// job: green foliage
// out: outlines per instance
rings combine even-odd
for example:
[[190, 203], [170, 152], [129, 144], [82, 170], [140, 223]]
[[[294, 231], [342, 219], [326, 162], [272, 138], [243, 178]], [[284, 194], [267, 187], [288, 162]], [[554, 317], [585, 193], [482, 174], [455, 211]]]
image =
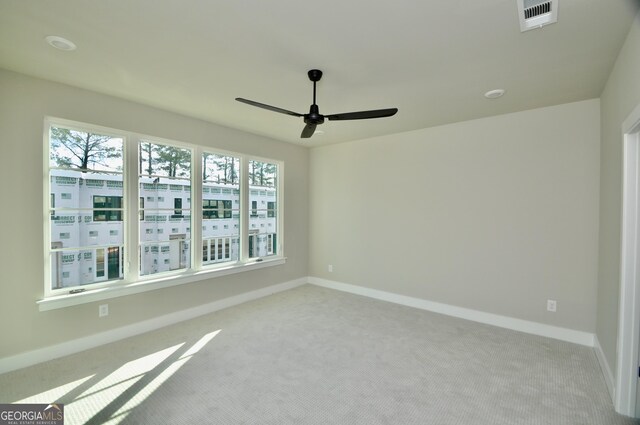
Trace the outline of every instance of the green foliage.
[[189, 177], [191, 166], [191, 151], [187, 149], [164, 145], [161, 145], [148, 142], [141, 142], [139, 149], [139, 164], [140, 172], [149, 176], [156, 175], [162, 175], [170, 177]]
[[203, 154], [203, 180], [226, 184], [237, 184], [239, 181], [239, 160], [234, 157], [212, 154]]
[[258, 186], [275, 187], [276, 181], [277, 166], [271, 163], [256, 161], [250, 161], [249, 178], [249, 184], [254, 186]]
[[[152, 157], [153, 153], [153, 144], [148, 142], [141, 142], [139, 146], [139, 170], [142, 175], [145, 171], [149, 176], [153, 175], [153, 161]], [[143, 159], [146, 157], [146, 160]]]
[[173, 177], [187, 177], [190, 175], [191, 155], [190, 150], [170, 146], [160, 145], [156, 145], [155, 150], [157, 157], [158, 168], [167, 173], [168, 176]]

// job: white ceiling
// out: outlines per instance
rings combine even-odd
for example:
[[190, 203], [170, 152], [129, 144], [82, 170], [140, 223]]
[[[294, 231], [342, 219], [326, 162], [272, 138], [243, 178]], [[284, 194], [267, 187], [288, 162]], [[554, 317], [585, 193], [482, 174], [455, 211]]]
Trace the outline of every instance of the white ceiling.
[[[599, 97], [638, 8], [638, 0], [559, 0], [558, 22], [543, 28], [520, 33], [516, 0], [401, 0], [382, 2], [367, 0], [327, 0], [316, 2], [296, 0], [0, 0], [0, 67], [11, 70], [116, 96], [281, 140], [313, 146], [400, 132], [515, 111]], [[307, 114], [312, 97], [312, 86], [306, 74], [313, 67], [325, 72], [317, 91], [321, 114], [396, 107], [400, 110], [394, 117], [374, 120], [327, 122], [317, 128], [325, 133], [301, 140], [302, 119], [267, 111], [234, 101], [236, 96]], [[78, 45], [72, 53], [52, 49], [43, 39], [48, 35], [61, 35]], [[499, 87], [508, 90], [503, 99], [485, 100], [482, 93]]]

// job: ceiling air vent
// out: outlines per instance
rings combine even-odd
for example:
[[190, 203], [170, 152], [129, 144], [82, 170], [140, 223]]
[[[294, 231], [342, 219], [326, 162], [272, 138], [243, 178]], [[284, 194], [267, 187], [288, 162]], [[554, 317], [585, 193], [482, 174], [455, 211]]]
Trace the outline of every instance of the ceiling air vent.
[[520, 24], [520, 27], [522, 32], [537, 28], [539, 28], [557, 21], [558, 0], [517, 0]]

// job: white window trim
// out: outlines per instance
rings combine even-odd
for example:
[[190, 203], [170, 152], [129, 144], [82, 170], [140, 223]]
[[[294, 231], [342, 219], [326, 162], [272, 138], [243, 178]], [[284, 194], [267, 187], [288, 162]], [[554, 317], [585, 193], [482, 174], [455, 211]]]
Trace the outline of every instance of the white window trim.
[[121, 284], [93, 289], [78, 293], [53, 296], [37, 301], [39, 311], [46, 311], [125, 296], [181, 285], [212, 279], [233, 274], [286, 264], [286, 257], [269, 257], [248, 263], [236, 263], [222, 267], [185, 273], [159, 276], [155, 275], [153, 279], [143, 280], [126, 284]]
[[[283, 200], [284, 163], [281, 161], [182, 142], [53, 117], [45, 117], [43, 136], [45, 151], [43, 156], [44, 230], [44, 298], [37, 301], [40, 311], [45, 311], [195, 282], [211, 279], [232, 274], [285, 264], [286, 260], [282, 245], [284, 239], [282, 210]], [[129, 217], [131, 205], [136, 211], [136, 220], [127, 220], [123, 230], [123, 245], [129, 248], [125, 251], [124, 276], [122, 280], [78, 286], [55, 290], [51, 289], [51, 270], [50, 257], [51, 233], [50, 223], [49, 130], [51, 126], [69, 127], [81, 131], [108, 134], [124, 138], [124, 174], [128, 177], [123, 180], [123, 217]], [[202, 193], [202, 152], [234, 156], [240, 159], [240, 199], [245, 208], [241, 211], [239, 240], [248, 239], [250, 207], [249, 198], [248, 165], [251, 160], [274, 163], [278, 167], [276, 194], [277, 215], [276, 228], [278, 233], [277, 255], [260, 258], [248, 258], [248, 242], [241, 243], [240, 261], [203, 265], [201, 248], [202, 232], [201, 197], [192, 195]], [[138, 146], [141, 140], [187, 148], [192, 151], [191, 184], [191, 268], [184, 271], [167, 272], [151, 275], [140, 276], [138, 260], [140, 222], [137, 212], [139, 207]], [[68, 293], [74, 289], [82, 292]]]

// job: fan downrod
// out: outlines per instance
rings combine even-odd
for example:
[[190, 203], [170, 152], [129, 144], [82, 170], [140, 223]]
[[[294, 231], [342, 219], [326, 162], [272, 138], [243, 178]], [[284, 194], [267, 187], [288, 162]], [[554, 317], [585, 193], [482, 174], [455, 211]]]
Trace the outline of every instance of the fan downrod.
[[324, 116], [319, 113], [319, 108], [316, 102], [316, 82], [320, 80], [322, 76], [322, 71], [317, 69], [312, 69], [308, 71], [308, 75], [309, 79], [313, 82], [313, 102], [310, 108], [309, 113], [304, 115], [304, 122], [308, 125], [313, 125], [313, 126], [321, 124], [324, 122]]

